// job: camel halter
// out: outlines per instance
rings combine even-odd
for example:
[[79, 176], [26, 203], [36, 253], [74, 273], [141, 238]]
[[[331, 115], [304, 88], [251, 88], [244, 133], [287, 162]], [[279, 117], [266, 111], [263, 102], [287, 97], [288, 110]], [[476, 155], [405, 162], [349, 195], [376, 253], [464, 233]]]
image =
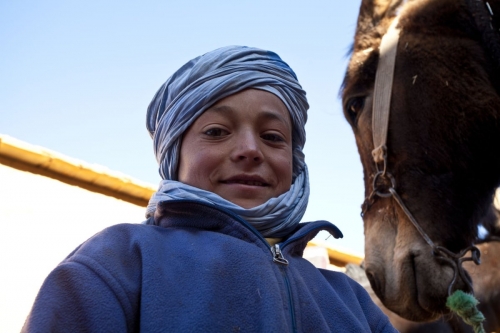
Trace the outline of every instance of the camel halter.
[[[386, 34], [382, 37], [379, 59], [374, 86], [373, 109], [372, 120], [374, 149], [372, 153], [377, 172], [373, 175], [373, 189], [371, 193], [365, 200], [363, 207], [363, 216], [373, 203], [376, 197], [388, 198], [392, 196], [404, 212], [408, 218], [423, 238], [432, 249], [435, 258], [442, 260], [452, 267], [454, 274], [453, 278], [448, 288], [448, 295], [451, 295], [459, 275], [472, 291], [472, 282], [463, 269], [462, 265], [463, 261], [473, 261], [476, 265], [480, 264], [480, 252], [478, 248], [472, 245], [458, 253], [454, 253], [444, 247], [436, 245], [425, 232], [409, 210], [396, 190], [396, 182], [391, 173], [387, 171], [387, 138], [394, 71], [400, 30], [397, 26], [400, 18], [396, 17], [391, 24]], [[470, 257], [463, 257], [468, 251], [472, 251]]]

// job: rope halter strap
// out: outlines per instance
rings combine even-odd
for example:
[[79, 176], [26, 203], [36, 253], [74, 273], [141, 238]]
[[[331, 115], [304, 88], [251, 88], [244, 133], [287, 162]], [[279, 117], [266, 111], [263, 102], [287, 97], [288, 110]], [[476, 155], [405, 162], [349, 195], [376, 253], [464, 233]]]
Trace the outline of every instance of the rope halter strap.
[[400, 30], [397, 26], [400, 18], [396, 17], [391, 24], [387, 32], [383, 37], [379, 49], [379, 59], [374, 86], [373, 108], [372, 119], [374, 149], [372, 155], [376, 164], [380, 163], [385, 161], [387, 156], [387, 149], [386, 145], [388, 129], [394, 72], [398, 46]]

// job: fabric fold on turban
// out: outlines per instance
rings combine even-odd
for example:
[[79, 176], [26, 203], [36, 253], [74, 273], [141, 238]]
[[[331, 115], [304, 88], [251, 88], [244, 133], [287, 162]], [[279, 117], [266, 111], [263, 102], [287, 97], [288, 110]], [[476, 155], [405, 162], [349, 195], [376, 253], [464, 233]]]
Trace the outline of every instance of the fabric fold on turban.
[[[154, 150], [159, 166], [159, 172], [163, 179], [158, 190], [151, 199], [147, 209], [147, 216], [153, 216], [158, 201], [186, 198], [194, 199], [193, 194], [201, 201], [210, 196], [212, 202], [236, 213], [253, 225], [266, 237], [283, 237], [296, 227], [305, 212], [309, 194], [309, 180], [302, 150], [306, 140], [305, 129], [308, 105], [305, 92], [300, 85], [294, 72], [276, 53], [256, 48], [241, 46], [228, 46], [205, 54], [190, 61], [183, 66], [166, 81], [159, 90], [148, 107], [146, 124], [154, 144]], [[292, 138], [293, 162], [293, 184], [291, 190], [277, 198], [273, 198], [264, 204], [248, 210], [231, 203], [215, 194], [177, 182], [177, 173], [182, 136], [199, 115], [221, 99], [246, 89], [258, 89], [270, 92], [280, 98], [290, 113], [293, 125]]]

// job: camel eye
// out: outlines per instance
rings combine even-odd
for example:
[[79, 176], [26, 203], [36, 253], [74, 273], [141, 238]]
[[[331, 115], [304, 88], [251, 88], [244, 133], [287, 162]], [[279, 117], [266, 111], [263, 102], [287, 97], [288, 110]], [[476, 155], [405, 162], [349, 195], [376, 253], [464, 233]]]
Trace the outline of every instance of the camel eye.
[[359, 115], [363, 109], [365, 104], [365, 97], [363, 96], [357, 96], [359, 97], [354, 97], [349, 99], [345, 104], [344, 110], [346, 116], [351, 124], [354, 125], [356, 122]]

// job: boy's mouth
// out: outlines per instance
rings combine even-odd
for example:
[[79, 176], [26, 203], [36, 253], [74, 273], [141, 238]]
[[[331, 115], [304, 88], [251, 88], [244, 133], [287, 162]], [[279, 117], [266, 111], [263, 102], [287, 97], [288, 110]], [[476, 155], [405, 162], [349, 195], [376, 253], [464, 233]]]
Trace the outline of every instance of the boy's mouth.
[[226, 180], [223, 180], [222, 183], [229, 184], [240, 184], [252, 186], [257, 186], [264, 187], [269, 186], [269, 183], [266, 183], [261, 177], [257, 176], [235, 176], [237, 177], [232, 177]]

